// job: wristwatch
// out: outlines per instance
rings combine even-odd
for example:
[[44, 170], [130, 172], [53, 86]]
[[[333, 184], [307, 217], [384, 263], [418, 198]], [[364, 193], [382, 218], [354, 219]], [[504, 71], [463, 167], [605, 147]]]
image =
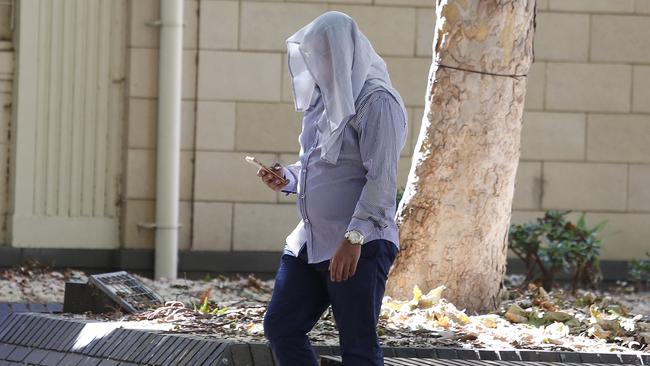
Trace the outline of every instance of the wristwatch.
[[350, 243], [358, 245], [362, 245], [364, 242], [364, 237], [362, 233], [356, 230], [350, 230], [345, 233], [345, 239], [347, 239]]

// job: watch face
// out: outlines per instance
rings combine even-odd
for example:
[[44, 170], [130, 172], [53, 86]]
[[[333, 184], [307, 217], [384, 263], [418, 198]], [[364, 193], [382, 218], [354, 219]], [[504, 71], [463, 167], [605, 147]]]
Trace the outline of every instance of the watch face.
[[348, 234], [348, 238], [351, 242], [356, 243], [360, 243], [363, 241], [363, 237], [359, 232], [355, 231], [350, 231]]

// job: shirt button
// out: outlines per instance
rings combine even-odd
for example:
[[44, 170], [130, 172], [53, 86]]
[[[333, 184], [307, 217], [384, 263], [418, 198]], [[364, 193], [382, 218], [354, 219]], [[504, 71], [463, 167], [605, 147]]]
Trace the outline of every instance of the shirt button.
[[309, 219], [304, 219], [304, 223], [308, 224], [309, 223]]
[[305, 198], [305, 194], [301, 194], [300, 197], [301, 198], [305, 199], [303, 198]]
[[302, 170], [303, 173], [306, 173], [306, 169], [304, 167]]

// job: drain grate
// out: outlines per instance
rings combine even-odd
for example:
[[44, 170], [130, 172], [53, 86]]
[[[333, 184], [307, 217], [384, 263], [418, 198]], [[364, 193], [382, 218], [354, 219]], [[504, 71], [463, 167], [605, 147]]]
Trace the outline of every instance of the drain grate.
[[139, 280], [130, 274], [124, 271], [99, 274], [90, 276], [88, 283], [97, 287], [125, 310], [131, 313], [135, 313], [147, 310], [152, 307], [158, 306], [163, 304], [163, 300], [161, 296], [156, 293]]

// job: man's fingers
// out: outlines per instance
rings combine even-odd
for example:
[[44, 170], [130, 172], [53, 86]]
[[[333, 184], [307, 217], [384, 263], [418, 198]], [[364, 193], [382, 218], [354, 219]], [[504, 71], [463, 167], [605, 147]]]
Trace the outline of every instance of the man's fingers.
[[330, 265], [330, 269], [329, 267], [330, 273], [330, 278], [332, 282], [336, 282], [335, 277], [335, 273], [337, 266], [337, 261], [335, 255], [331, 260]]

